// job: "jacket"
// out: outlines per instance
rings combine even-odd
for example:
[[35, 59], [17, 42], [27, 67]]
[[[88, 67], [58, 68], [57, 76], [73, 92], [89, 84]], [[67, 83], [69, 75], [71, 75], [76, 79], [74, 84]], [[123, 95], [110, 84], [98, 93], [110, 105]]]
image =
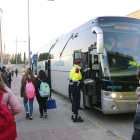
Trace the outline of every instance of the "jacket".
[[82, 87], [84, 83], [83, 79], [82, 81], [82, 77], [83, 77], [85, 73], [81, 68], [81, 67], [77, 65], [73, 65], [75, 66], [71, 69], [70, 76], [70, 87], [71, 93], [76, 93], [80, 91], [79, 89], [82, 88]]
[[2, 77], [4, 83], [9, 87], [10, 87], [9, 84], [6, 74], [2, 72], [0, 72], [1, 73], [1, 77]]
[[3, 96], [2, 101], [1, 103], [5, 105], [9, 105], [11, 110], [12, 114], [15, 115], [21, 112], [22, 108], [22, 106], [14, 94], [11, 90], [12, 89], [9, 89], [6, 85], [5, 87], [5, 91], [6, 89], [7, 93], [4, 92]]
[[15, 73], [18, 73], [18, 70], [15, 70]]
[[[51, 88], [51, 83], [49, 79], [49, 77], [45, 77], [46, 76], [42, 77], [36, 80], [36, 81], [34, 85], [35, 85], [35, 92], [36, 92], [36, 94], [39, 94], [39, 90], [38, 89], [40, 89], [41, 81], [46, 82], [48, 83], [50, 88]], [[50, 92], [51, 92], [51, 89]], [[39, 80], [39, 79], [41, 79]], [[40, 80], [42, 80], [40, 81]], [[51, 95], [51, 93], [50, 94]]]
[[12, 81], [11, 77], [11, 73], [9, 73], [11, 72], [7, 73], [7, 77], [8, 81]]

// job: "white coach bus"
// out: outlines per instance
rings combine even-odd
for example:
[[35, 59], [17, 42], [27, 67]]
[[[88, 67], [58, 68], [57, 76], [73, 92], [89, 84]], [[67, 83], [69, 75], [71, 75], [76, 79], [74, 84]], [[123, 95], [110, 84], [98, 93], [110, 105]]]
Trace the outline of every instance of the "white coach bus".
[[103, 17], [96, 17], [78, 27], [74, 29], [70, 32], [59, 37], [55, 39], [43, 47], [39, 50], [38, 55], [33, 56], [38, 58], [38, 63], [36, 60], [37, 69], [44, 69], [50, 78], [51, 84], [51, 88], [55, 91], [67, 97], [72, 101], [72, 97], [70, 91], [69, 79], [70, 77], [70, 71], [74, 64], [74, 60], [78, 58], [82, 60], [82, 67], [84, 70], [87, 66], [90, 69], [83, 78], [83, 80], [88, 79], [94, 80], [87, 85], [84, 85], [80, 92], [81, 96], [80, 103], [80, 107], [85, 108], [85, 107], [94, 108], [101, 110], [104, 114], [112, 114], [133, 112], [136, 111], [136, 101], [137, 99], [135, 91], [138, 86], [138, 81], [136, 76], [137, 68], [140, 62], [140, 19], [130, 18], [131, 17], [107, 16]]

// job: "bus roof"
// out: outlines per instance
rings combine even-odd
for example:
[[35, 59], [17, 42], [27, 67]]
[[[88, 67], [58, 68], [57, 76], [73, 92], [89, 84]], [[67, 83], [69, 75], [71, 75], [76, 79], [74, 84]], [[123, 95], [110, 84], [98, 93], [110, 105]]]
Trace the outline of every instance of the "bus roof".
[[66, 34], [72, 31], [73, 31], [83, 25], [87, 23], [88, 22], [92, 21], [93, 20], [97, 20], [95, 19], [99, 18], [103, 17], [101, 18], [108, 17], [120, 17], [129, 18], [133, 18], [135, 17], [121, 16], [116, 16], [111, 15], [107, 16], [97, 16], [93, 17], [90, 19], [81, 24], [82, 25], [77, 26], [71, 30], [66, 32], [67, 33], [62, 34], [56, 38], [48, 42], [48, 43], [38, 49], [40, 50], [46, 46], [50, 43], [55, 41], [56, 40], [60, 38]]

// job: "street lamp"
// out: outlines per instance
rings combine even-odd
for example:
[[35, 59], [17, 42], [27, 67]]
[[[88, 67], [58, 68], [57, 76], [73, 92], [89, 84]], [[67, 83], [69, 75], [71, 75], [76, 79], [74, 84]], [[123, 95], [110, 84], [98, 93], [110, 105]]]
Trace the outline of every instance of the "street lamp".
[[1, 27], [2, 15], [3, 11], [0, 7], [1, 14], [0, 25], [0, 42], [1, 54], [1, 68], [3, 65], [3, 58], [2, 45], [2, 40]]
[[16, 41], [13, 42], [16, 42], [16, 68], [17, 66], [17, 42], [27, 42], [25, 41], [17, 41], [17, 37], [16, 36]]

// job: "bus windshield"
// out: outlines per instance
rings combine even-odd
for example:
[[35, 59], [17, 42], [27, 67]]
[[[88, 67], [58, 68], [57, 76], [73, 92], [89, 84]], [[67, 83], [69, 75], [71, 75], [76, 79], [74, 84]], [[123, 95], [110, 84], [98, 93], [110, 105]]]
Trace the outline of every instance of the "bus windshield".
[[140, 65], [140, 24], [138, 23], [127, 22], [123, 21], [124, 22], [115, 21], [117, 22], [101, 22], [97, 25], [101, 28], [102, 28], [104, 37], [104, 49], [102, 66], [104, 70], [103, 70], [105, 75], [104, 76], [112, 79], [116, 77], [126, 76], [130, 75], [129, 76], [135, 75], [136, 77], [137, 67], [139, 65]]

